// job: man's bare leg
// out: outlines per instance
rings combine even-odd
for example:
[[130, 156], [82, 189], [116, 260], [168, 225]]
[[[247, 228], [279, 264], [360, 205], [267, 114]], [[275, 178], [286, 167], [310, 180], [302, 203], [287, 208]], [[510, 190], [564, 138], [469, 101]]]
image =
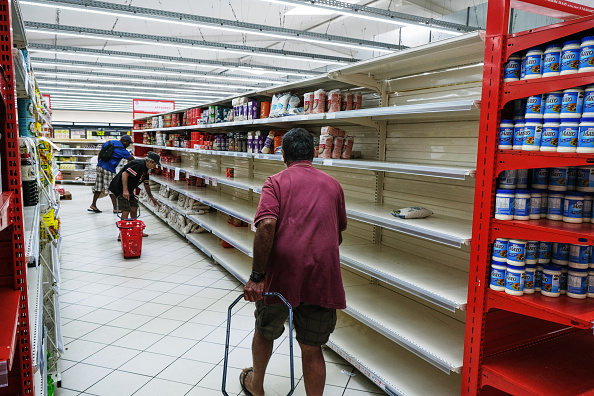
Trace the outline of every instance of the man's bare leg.
[[[252, 346], [253, 370], [245, 379], [245, 387], [255, 396], [264, 396], [264, 378], [267, 366], [271, 356], [273, 347], [273, 342], [264, 338], [256, 328], [254, 335]], [[244, 374], [247, 369], [244, 369]]]
[[305, 388], [307, 396], [322, 396], [324, 390], [326, 375], [326, 367], [322, 351], [321, 346], [311, 346], [300, 343], [302, 355], [302, 364]]

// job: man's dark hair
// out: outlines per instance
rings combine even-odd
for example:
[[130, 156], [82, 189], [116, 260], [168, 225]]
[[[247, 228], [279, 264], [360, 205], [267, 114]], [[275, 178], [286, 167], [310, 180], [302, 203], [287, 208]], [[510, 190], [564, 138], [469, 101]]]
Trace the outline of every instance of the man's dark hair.
[[282, 148], [284, 151], [286, 162], [290, 163], [296, 161], [304, 160], [313, 161], [314, 155], [314, 141], [310, 132], [302, 128], [293, 128], [283, 136], [282, 143]]

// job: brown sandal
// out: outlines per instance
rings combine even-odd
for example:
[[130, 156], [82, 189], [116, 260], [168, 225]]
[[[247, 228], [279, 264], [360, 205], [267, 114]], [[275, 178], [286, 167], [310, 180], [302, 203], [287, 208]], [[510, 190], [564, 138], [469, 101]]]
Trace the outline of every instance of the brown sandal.
[[247, 377], [250, 372], [254, 372], [252, 367], [250, 367], [241, 372], [240, 375], [239, 379], [241, 387], [246, 396], [253, 396], [253, 394], [247, 389], [245, 385], [245, 381]]

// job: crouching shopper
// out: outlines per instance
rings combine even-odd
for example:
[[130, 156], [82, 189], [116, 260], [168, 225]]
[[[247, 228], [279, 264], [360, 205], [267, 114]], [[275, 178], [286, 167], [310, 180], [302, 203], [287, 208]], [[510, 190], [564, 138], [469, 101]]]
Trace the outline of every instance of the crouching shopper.
[[300, 128], [291, 130], [282, 139], [282, 153], [287, 169], [268, 178], [263, 187], [255, 221], [257, 228], [254, 243], [253, 270], [249, 281], [244, 288], [245, 299], [256, 303], [256, 323], [252, 347], [253, 367], [244, 369], [240, 375], [240, 383], [245, 395], [264, 396], [264, 376], [273, 348], [273, 341], [283, 334], [285, 322], [288, 316], [288, 308], [275, 297], [262, 297], [262, 292], [280, 292], [293, 307], [296, 337], [301, 349], [305, 389], [308, 396], [323, 396], [326, 368], [321, 346], [327, 342], [336, 325], [336, 309], [344, 309], [346, 304], [340, 269], [339, 248], [347, 223], [344, 194], [340, 184], [333, 178], [312, 166], [314, 154], [314, 143], [310, 132]]
[[[135, 189], [141, 184], [144, 184], [145, 189], [149, 198], [150, 198], [154, 205], [158, 205], [158, 201], [153, 196], [149, 186], [149, 170], [155, 168], [160, 162], [160, 156], [154, 152], [150, 151], [144, 159], [136, 159], [128, 163], [124, 167], [113, 179], [108, 189], [117, 197], [118, 208], [122, 211], [122, 219], [137, 218], [139, 202], [137, 197], [133, 194]], [[144, 238], [149, 235], [143, 234]]]

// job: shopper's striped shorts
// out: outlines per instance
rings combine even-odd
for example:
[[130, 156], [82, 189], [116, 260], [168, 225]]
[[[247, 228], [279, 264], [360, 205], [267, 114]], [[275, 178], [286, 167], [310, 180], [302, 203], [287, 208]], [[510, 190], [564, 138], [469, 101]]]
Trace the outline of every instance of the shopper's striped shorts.
[[97, 165], [96, 170], [96, 180], [94, 185], [92, 189], [93, 193], [97, 192], [101, 192], [105, 191], [106, 193], [111, 194], [109, 187], [111, 182], [115, 175], [115, 174]]

